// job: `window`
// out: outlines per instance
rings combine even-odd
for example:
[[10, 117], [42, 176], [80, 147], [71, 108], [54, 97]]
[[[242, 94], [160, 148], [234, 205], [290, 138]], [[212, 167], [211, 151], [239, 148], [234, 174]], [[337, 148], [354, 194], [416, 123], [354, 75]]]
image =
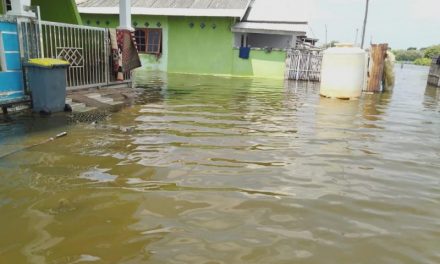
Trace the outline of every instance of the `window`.
[[162, 29], [136, 29], [135, 32], [135, 37], [137, 45], [138, 51], [142, 53], [153, 54], [157, 54], [157, 55], [162, 53]]
[[5, 3], [6, 7], [6, 11], [11, 11], [12, 9], [11, 0], [6, 0]]

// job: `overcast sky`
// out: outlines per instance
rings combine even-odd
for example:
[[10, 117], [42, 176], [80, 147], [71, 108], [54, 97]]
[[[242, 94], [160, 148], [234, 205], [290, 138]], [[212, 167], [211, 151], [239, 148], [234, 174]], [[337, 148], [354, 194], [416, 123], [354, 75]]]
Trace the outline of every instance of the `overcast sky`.
[[[371, 37], [374, 43], [389, 43], [392, 48], [423, 47], [435, 44], [440, 44], [440, 0], [370, 0], [370, 13], [366, 37], [366, 43], [370, 43]], [[359, 34], [358, 41], [360, 42], [366, 0], [309, 0], [310, 7], [307, 11], [309, 14], [311, 28], [315, 36], [321, 40], [321, 43], [325, 42], [325, 26], [327, 23], [328, 31], [328, 41], [335, 40], [343, 42], [354, 42], [356, 37], [356, 29], [359, 28]]]

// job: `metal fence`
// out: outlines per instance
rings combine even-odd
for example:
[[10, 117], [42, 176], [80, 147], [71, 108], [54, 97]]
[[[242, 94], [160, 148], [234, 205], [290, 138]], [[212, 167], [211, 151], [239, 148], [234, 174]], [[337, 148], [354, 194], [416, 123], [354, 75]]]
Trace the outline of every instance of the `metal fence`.
[[[18, 21], [20, 39], [22, 51], [22, 58], [25, 60], [40, 57], [64, 59], [70, 63], [67, 75], [67, 83], [68, 89], [77, 89], [109, 85], [117, 82], [110, 66], [111, 61], [110, 43], [108, 29], [93, 27], [34, 20], [24, 19]], [[131, 78], [131, 74], [127, 73], [124, 77], [128, 83]]]
[[292, 49], [287, 52], [286, 71], [286, 79], [293, 80], [316, 81], [320, 81], [321, 68], [322, 60], [322, 50], [318, 49]]

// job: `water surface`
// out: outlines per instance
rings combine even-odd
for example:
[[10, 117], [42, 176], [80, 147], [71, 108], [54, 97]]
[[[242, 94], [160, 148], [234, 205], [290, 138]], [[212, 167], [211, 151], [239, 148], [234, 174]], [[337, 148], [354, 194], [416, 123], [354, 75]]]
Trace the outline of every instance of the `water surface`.
[[62, 131], [67, 131], [69, 136], [0, 159], [0, 263], [339, 263], [440, 263], [440, 89], [426, 87], [427, 68], [409, 67], [396, 69], [397, 83], [393, 92], [376, 95], [365, 95], [358, 101], [344, 101], [320, 98], [317, 84], [258, 79], [249, 79], [179, 75], [141, 75], [137, 85], [146, 89], [137, 104], [111, 116], [103, 122], [70, 124], [64, 115], [42, 118], [25, 114], [13, 116], [13, 121], [0, 123], [0, 155], [43, 141]]

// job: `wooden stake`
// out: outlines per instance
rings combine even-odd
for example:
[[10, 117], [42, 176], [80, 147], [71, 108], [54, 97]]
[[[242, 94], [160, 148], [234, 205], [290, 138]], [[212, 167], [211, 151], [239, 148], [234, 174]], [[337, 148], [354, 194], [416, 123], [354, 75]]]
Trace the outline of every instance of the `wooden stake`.
[[372, 44], [370, 52], [370, 58], [369, 77], [368, 84], [366, 92], [377, 93], [382, 91], [382, 83], [385, 63], [386, 53], [388, 48], [388, 44]]

